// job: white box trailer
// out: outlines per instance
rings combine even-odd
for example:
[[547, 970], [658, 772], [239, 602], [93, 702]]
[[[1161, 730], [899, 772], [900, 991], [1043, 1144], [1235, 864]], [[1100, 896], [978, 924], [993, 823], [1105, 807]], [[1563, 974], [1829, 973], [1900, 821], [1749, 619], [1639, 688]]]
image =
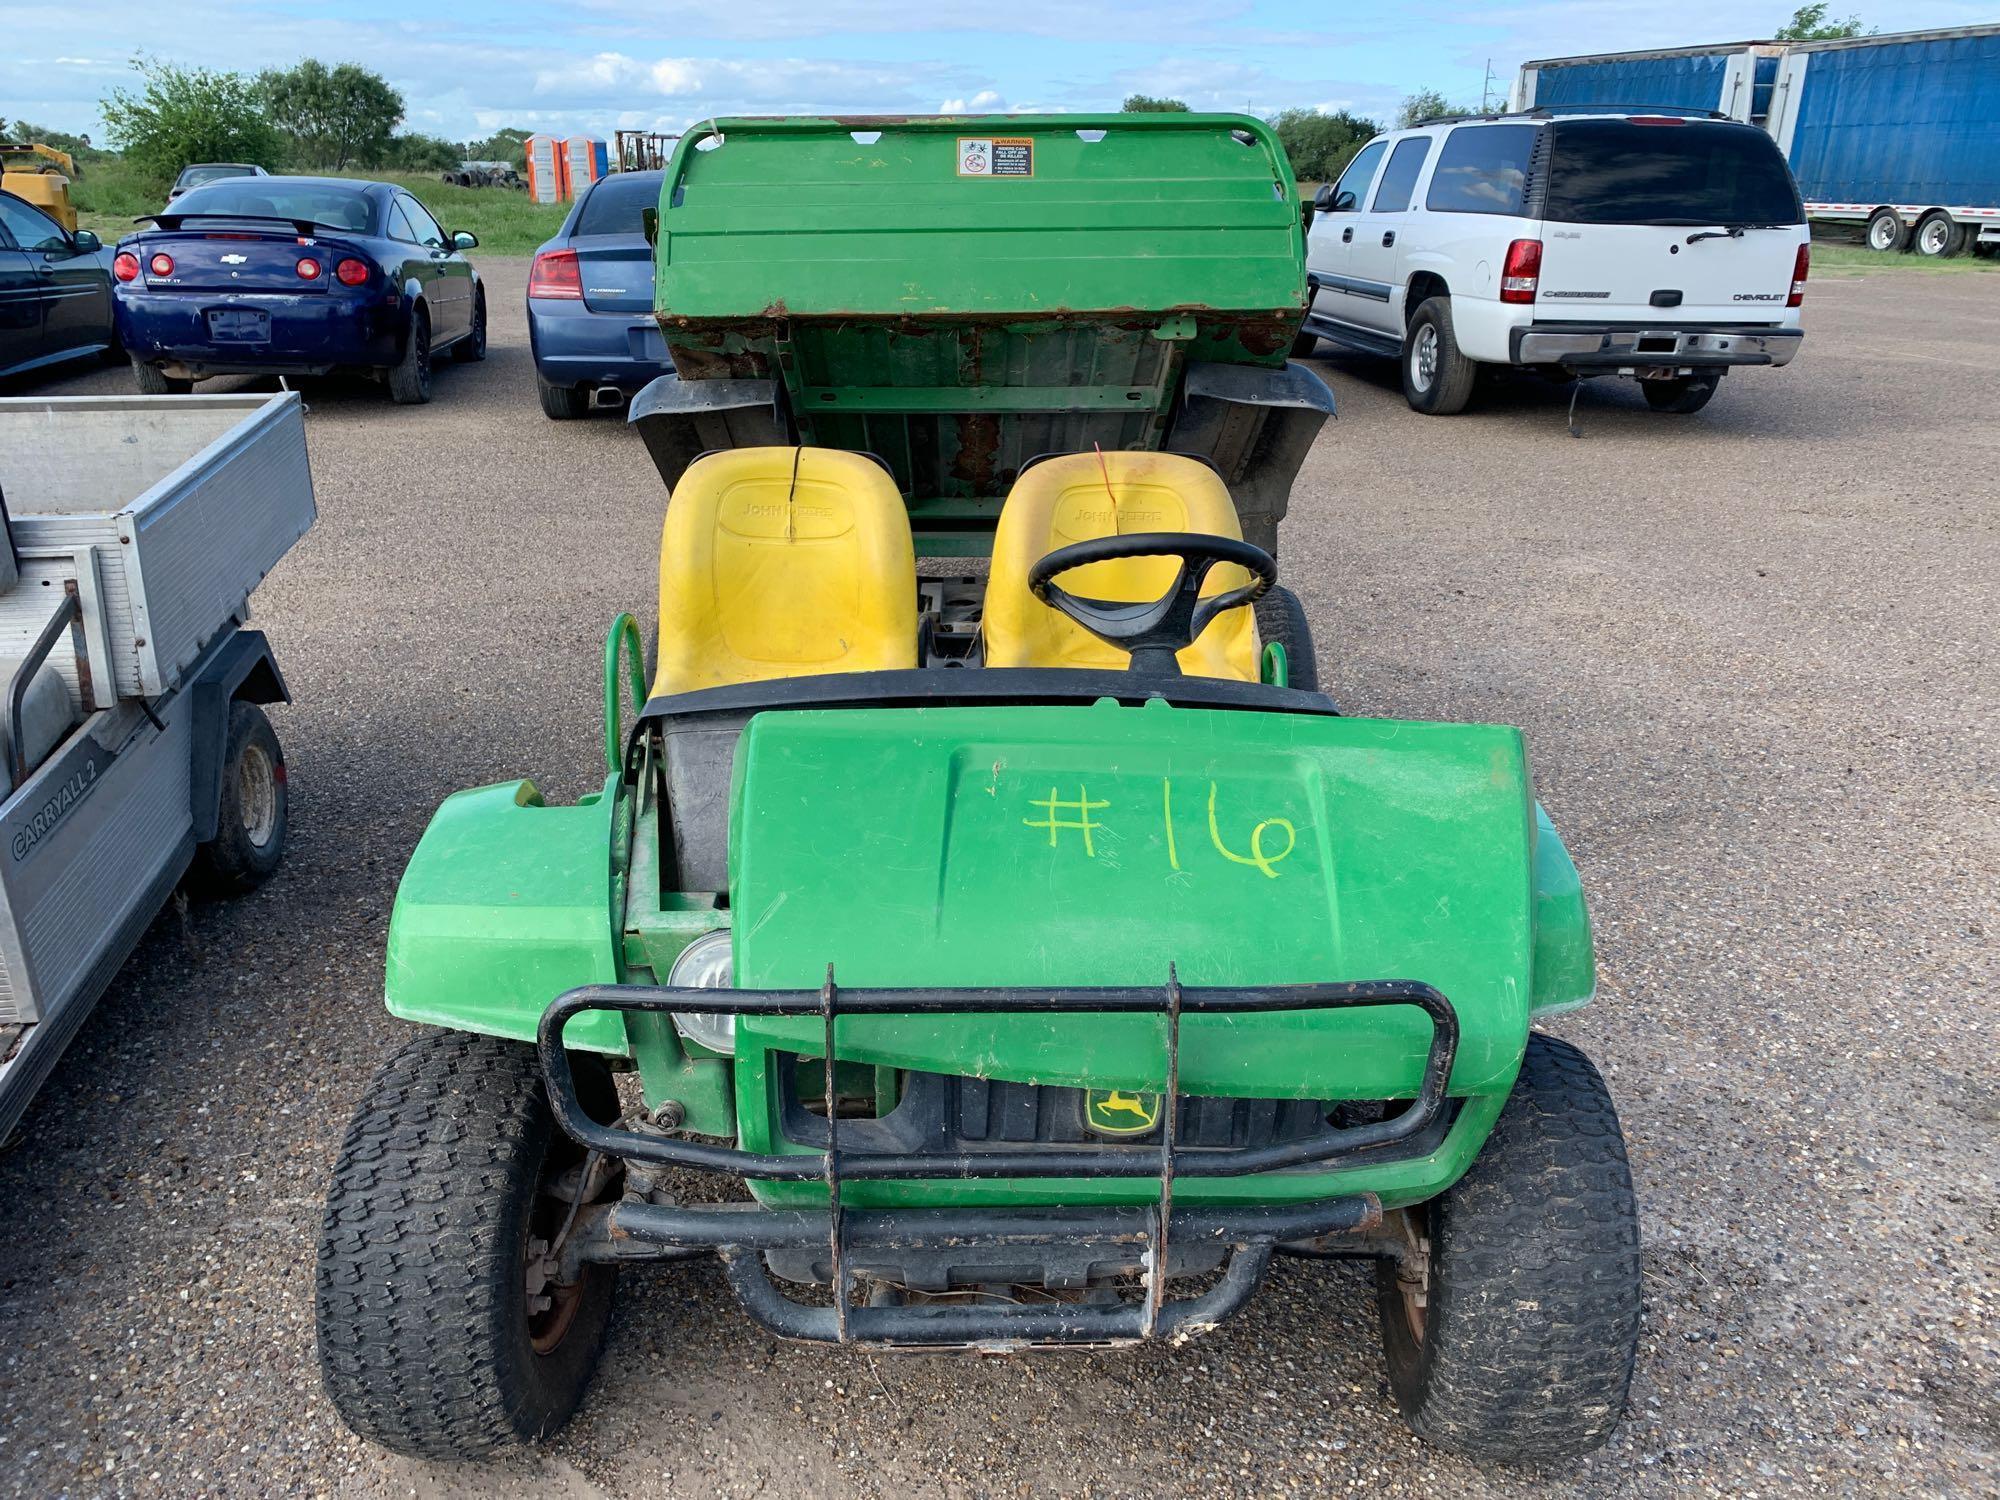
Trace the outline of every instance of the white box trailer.
[[289, 698], [264, 636], [246, 628], [250, 593], [316, 518], [298, 396], [281, 395], [0, 399], [0, 1135], [11, 1129], [62, 1050], [177, 884], [199, 856], [217, 885], [246, 889], [269, 873], [283, 853], [286, 795], [282, 753], [258, 704]]

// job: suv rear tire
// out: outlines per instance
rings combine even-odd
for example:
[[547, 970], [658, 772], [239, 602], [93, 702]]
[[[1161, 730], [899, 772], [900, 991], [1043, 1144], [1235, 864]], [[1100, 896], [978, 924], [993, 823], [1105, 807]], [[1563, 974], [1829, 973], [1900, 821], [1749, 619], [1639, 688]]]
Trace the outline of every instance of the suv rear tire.
[[1450, 415], [1463, 411], [1472, 394], [1477, 370], [1476, 363], [1463, 354], [1456, 343], [1449, 295], [1433, 297], [1422, 303], [1408, 324], [1401, 357], [1402, 381], [1407, 402], [1413, 410], [1429, 415]]
[[1664, 380], [1645, 380], [1638, 382], [1648, 404], [1654, 411], [1673, 414], [1694, 414], [1706, 406], [1719, 386], [1720, 376], [1714, 373], [1686, 375]]

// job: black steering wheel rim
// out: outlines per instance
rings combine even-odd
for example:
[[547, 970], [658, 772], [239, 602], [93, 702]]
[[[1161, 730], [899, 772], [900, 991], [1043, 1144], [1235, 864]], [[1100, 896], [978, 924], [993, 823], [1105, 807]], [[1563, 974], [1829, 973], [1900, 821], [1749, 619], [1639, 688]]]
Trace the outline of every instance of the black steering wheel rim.
[[[1277, 583], [1277, 563], [1265, 550], [1237, 538], [1186, 532], [1146, 532], [1089, 539], [1054, 550], [1036, 561], [1029, 570], [1027, 583], [1033, 595], [1109, 645], [1131, 653], [1130, 670], [1179, 675], [1178, 653], [1197, 640], [1221, 612], [1254, 604]], [[1167, 593], [1152, 601], [1108, 601], [1072, 594], [1052, 581], [1060, 575], [1092, 564], [1138, 557], [1171, 557], [1179, 560], [1179, 570]], [[1214, 566], [1237, 565], [1253, 575], [1249, 583], [1203, 598], [1201, 588]]]

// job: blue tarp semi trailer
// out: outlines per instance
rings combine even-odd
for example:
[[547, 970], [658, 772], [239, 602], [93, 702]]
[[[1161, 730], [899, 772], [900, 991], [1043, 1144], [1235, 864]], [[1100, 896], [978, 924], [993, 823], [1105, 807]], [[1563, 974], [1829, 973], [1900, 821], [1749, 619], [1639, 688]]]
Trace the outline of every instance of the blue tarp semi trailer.
[[2000, 247], [2000, 24], [1814, 42], [1754, 42], [1543, 60], [1522, 66], [1509, 106], [1516, 109], [1606, 106], [1704, 109], [1766, 128], [1785, 151], [1812, 219], [1865, 223], [1867, 243], [1879, 250], [1910, 248], [1931, 256], [1954, 255], [1974, 243]]

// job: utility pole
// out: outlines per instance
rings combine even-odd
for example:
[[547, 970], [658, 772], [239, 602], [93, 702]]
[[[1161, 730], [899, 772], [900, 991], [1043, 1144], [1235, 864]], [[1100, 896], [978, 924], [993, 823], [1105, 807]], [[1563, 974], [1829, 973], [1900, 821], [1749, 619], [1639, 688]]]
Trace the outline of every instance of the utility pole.
[[1486, 61], [1482, 87], [1481, 113], [1488, 113], [1492, 112], [1492, 84], [1494, 80], [1490, 56]]

